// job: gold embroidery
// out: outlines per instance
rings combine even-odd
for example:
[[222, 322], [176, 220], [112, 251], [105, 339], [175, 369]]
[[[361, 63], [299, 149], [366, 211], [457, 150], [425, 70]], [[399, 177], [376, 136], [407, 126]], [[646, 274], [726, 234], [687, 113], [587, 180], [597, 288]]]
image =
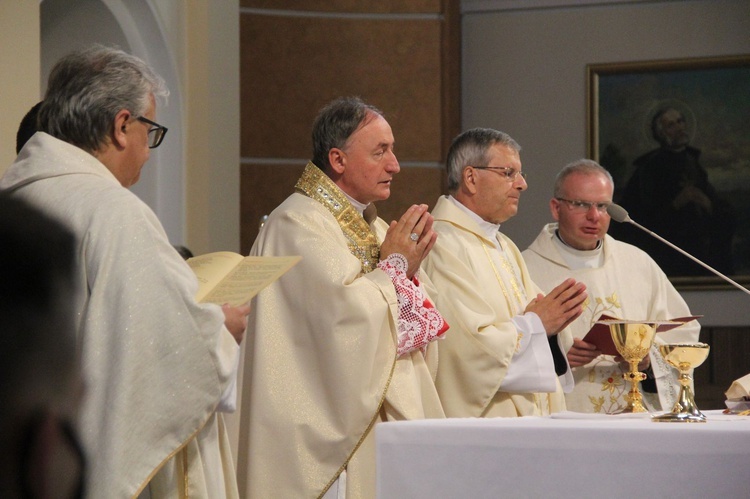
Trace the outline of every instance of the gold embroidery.
[[[621, 305], [615, 291], [609, 296], [605, 296], [603, 300], [601, 297], [594, 298], [595, 305], [590, 308], [590, 297], [584, 302], [583, 307], [586, 310], [590, 310], [589, 328], [593, 327], [594, 323], [598, 320], [601, 315], [608, 312], [612, 312], [616, 309], [620, 309]], [[615, 313], [615, 315], [619, 315], [619, 313]]]
[[351, 253], [359, 259], [363, 273], [368, 273], [375, 269], [379, 261], [380, 244], [368, 224], [363, 217], [351, 204], [346, 197], [327, 175], [310, 161], [295, 186], [299, 192], [317, 201], [329, 210], [339, 224], [344, 235], [348, 241], [347, 245]]
[[593, 361], [587, 376], [588, 382], [593, 384], [592, 389], [598, 389], [603, 396], [599, 397], [589, 394], [588, 399], [594, 412], [616, 413], [622, 410], [626, 406], [625, 398], [628, 388], [622, 379], [622, 373], [617, 364], [612, 365], [610, 361], [600, 357]]
[[510, 277], [511, 275], [510, 284], [513, 289], [514, 295], [518, 301], [519, 309], [523, 306], [524, 302], [525, 293], [522, 292], [518, 277], [515, 270], [511, 265], [506, 256], [506, 252], [503, 247], [503, 251], [500, 254], [500, 261], [503, 268]]
[[[347, 245], [351, 253], [360, 260], [363, 273], [368, 273], [375, 269], [379, 261], [380, 246], [375, 235], [366, 221], [352, 205], [337, 186], [316, 166], [309, 161], [295, 187], [299, 192], [315, 200], [328, 209], [338, 222], [344, 235], [348, 241]], [[396, 358], [394, 354], [388, 379], [383, 390], [378, 407], [363, 434], [334, 476], [328, 482], [318, 497], [322, 497], [338, 478], [373, 427], [379, 415], [395, 371]]]
[[604, 396], [596, 398], [598, 397], [588, 396], [589, 400], [592, 404], [594, 411], [592, 412], [598, 413], [602, 412], [602, 407], [604, 403]]
[[[505, 251], [498, 252], [503, 269], [509, 277], [511, 287], [516, 300], [515, 303], [511, 300], [507, 289], [505, 283], [496, 267], [484, 240], [477, 236], [481, 243], [490, 265], [501, 288], [503, 294], [511, 310], [511, 315], [518, 315], [523, 307], [525, 299], [525, 292], [522, 292], [522, 288], [517, 274], [507, 258]], [[542, 409], [543, 403], [539, 394], [535, 393], [533, 395], [535, 405], [540, 414], [544, 413]], [[516, 348], [516, 352], [519, 352], [523, 333], [518, 332]], [[547, 408], [547, 413], [551, 413], [551, 400], [549, 394], [546, 394]]]
[[[552, 413], [551, 397], [549, 393], [532, 393], [536, 410], [534, 415], [539, 416], [547, 415]], [[543, 408], [546, 406], [546, 413]], [[544, 396], [544, 402], [542, 399]]]
[[602, 386], [601, 391], [609, 391], [611, 396], [622, 384], [620, 376], [616, 376], [614, 371], [610, 377], [606, 378], [602, 381]]
[[518, 277], [505, 256], [504, 252], [499, 252], [500, 260], [503, 268], [509, 276], [516, 301], [515, 303], [511, 300], [504, 281], [500, 275], [488, 250], [486, 242], [481, 237], [477, 236], [481, 243], [491, 267], [501, 288], [504, 296], [511, 309], [511, 315], [518, 315], [524, 303], [525, 293], [521, 293], [521, 287], [518, 281]]
[[190, 486], [189, 475], [188, 446], [184, 446], [182, 453], [182, 457], [183, 463], [182, 463], [184, 482], [183, 481], [184, 491], [184, 499], [188, 499]]
[[613, 292], [611, 296], [609, 297], [605, 297], [606, 301], [612, 305], [613, 307], [620, 308], [621, 306], [617, 297], [616, 293]]
[[[593, 412], [616, 413], [625, 407], [625, 396], [627, 390], [621, 379], [621, 374], [616, 367], [608, 368], [601, 364], [610, 365], [612, 357], [607, 356], [596, 358], [588, 368], [589, 372], [586, 378], [588, 382], [599, 386], [602, 393], [609, 393], [609, 398], [590, 396], [588, 398]], [[617, 292], [612, 292], [609, 296], [589, 296], [583, 304], [584, 316], [588, 316], [590, 329], [602, 314], [621, 316], [621, 305]]]

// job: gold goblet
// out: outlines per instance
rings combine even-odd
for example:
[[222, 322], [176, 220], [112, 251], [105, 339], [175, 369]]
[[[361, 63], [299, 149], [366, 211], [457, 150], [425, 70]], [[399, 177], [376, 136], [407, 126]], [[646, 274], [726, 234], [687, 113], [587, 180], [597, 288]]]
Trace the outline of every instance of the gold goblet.
[[709, 352], [709, 345], [705, 343], [683, 343], [679, 344], [667, 344], [659, 346], [660, 352], [667, 362], [680, 371], [679, 379], [681, 386], [678, 398], [671, 412], [653, 417], [652, 420], [658, 422], [706, 422], [706, 417], [696, 406], [690, 386], [692, 379], [690, 370], [701, 365], [707, 357]]
[[629, 371], [623, 374], [623, 380], [631, 382], [631, 388], [626, 397], [628, 403], [621, 413], [631, 413], [648, 412], [642, 402], [642, 397], [639, 387], [639, 382], [645, 379], [646, 375], [638, 370], [638, 365], [650, 351], [659, 322], [644, 322], [620, 320], [607, 320], [602, 322], [609, 325], [612, 338], [618, 352], [629, 365]]

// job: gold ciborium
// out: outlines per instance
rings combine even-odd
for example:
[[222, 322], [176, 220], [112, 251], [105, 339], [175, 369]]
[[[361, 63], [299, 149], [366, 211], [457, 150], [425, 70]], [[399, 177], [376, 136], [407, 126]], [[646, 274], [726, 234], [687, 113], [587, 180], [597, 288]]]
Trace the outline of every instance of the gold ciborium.
[[668, 363], [680, 371], [679, 379], [681, 386], [678, 398], [671, 412], [653, 417], [652, 420], [658, 422], [706, 422], [706, 417], [696, 406], [690, 386], [692, 379], [690, 371], [703, 363], [709, 354], [709, 345], [704, 343], [659, 344], [659, 351]]
[[638, 365], [650, 351], [659, 322], [647, 322], [620, 320], [606, 320], [602, 322], [609, 326], [612, 338], [618, 353], [629, 365], [629, 371], [623, 374], [623, 379], [630, 382], [631, 388], [626, 397], [628, 403], [621, 413], [631, 413], [648, 412], [643, 405], [641, 393], [639, 389], [639, 382], [646, 379], [646, 374], [638, 371]]

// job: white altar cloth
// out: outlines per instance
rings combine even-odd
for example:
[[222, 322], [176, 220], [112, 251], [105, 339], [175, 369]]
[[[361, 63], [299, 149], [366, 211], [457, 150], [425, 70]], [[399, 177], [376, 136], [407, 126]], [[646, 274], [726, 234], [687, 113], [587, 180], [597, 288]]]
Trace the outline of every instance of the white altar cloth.
[[378, 497], [382, 499], [547, 498], [750, 498], [750, 417], [724, 415], [719, 411], [704, 411], [709, 420], [705, 423], [655, 423], [645, 415], [612, 416], [565, 413], [549, 417], [477, 419], [469, 418], [383, 423], [376, 428]]

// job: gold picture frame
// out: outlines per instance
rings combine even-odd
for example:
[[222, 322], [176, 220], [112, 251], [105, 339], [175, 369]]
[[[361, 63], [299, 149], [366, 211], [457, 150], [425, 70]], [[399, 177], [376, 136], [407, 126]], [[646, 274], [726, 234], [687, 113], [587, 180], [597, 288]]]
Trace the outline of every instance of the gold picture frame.
[[[622, 205], [636, 221], [737, 282], [750, 283], [750, 118], [750, 55], [594, 64], [587, 65], [587, 132], [588, 156], [609, 170], [615, 181], [614, 202]], [[612, 222], [609, 232], [615, 237], [640, 247], [653, 257], [677, 287], [683, 289], [713, 289], [729, 287], [723, 280], [651, 236], [629, 224]]]

